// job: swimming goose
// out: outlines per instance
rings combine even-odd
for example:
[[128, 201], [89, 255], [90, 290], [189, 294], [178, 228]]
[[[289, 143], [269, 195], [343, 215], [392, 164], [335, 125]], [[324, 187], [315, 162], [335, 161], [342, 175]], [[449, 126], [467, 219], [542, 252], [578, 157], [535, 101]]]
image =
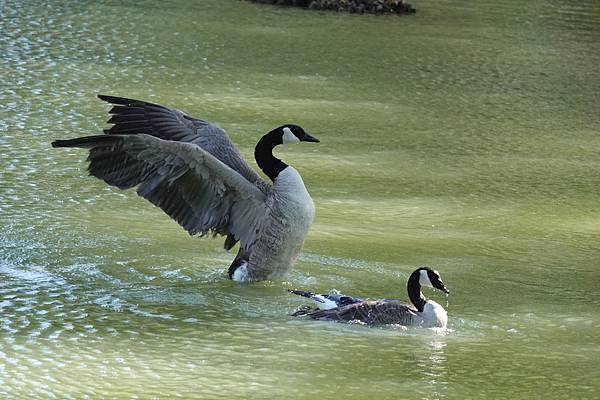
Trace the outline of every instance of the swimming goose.
[[377, 300], [361, 300], [346, 296], [348, 303], [338, 302], [333, 299], [326, 301], [326, 295], [317, 295], [307, 292], [294, 290], [289, 292], [314, 299], [318, 302], [319, 309], [306, 312], [301, 310], [294, 315], [307, 315], [313, 319], [324, 320], [331, 320], [341, 322], [361, 322], [370, 326], [378, 325], [395, 324], [407, 326], [438, 327], [447, 327], [447, 314], [443, 307], [435, 301], [426, 299], [421, 292], [421, 287], [425, 286], [438, 289], [448, 294], [449, 290], [444, 285], [438, 272], [428, 267], [421, 267], [414, 271], [409, 277], [407, 285], [411, 305], [400, 300], [391, 299]]
[[265, 134], [257, 143], [254, 154], [258, 166], [271, 179], [272, 184], [265, 182], [247, 163], [233, 145], [224, 131], [212, 123], [191, 117], [177, 110], [160, 105], [133, 99], [100, 95], [100, 99], [112, 104], [110, 121], [113, 125], [105, 134], [51, 142], [53, 147], [79, 147], [88, 149], [89, 173], [111, 185], [123, 189], [137, 187], [137, 194], [160, 208], [192, 235], [227, 235], [224, 246], [228, 251], [239, 241], [239, 250], [228, 271], [230, 278], [237, 281], [256, 281], [282, 276], [291, 269], [314, 217], [314, 204], [299, 173], [272, 154], [274, 147], [281, 144], [320, 141], [307, 133], [299, 126], [291, 124], [282, 125]]

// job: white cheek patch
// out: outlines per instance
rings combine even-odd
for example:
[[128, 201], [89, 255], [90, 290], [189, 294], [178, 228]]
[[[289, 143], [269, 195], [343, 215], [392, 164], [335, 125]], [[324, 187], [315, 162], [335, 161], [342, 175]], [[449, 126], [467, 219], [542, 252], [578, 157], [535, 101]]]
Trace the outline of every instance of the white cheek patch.
[[297, 143], [301, 141], [292, 133], [292, 132], [289, 127], [284, 127], [283, 130], [284, 133], [282, 138], [282, 142], [283, 144], [292, 143]]
[[425, 286], [433, 288], [433, 286], [429, 278], [426, 270], [421, 270], [420, 273], [420, 277], [419, 282], [421, 286]]

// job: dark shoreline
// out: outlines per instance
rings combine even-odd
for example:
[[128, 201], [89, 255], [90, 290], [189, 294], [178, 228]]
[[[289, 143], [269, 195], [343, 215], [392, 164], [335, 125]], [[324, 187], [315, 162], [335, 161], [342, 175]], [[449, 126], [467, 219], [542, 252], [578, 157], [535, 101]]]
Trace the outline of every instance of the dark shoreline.
[[412, 14], [416, 12], [414, 8], [403, 0], [247, 0], [256, 3], [286, 6], [291, 6], [319, 10], [331, 10], [340, 12], [380, 14]]

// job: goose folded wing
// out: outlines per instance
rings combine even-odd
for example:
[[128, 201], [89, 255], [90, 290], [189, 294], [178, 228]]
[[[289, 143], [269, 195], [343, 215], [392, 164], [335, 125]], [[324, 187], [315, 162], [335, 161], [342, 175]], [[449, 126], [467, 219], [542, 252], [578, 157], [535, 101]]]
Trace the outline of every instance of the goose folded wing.
[[265, 212], [265, 194], [235, 171], [195, 144], [164, 140], [145, 134], [136, 135], [103, 135], [56, 141], [52, 143], [54, 147], [81, 147], [89, 149], [88, 168], [91, 175], [103, 180], [110, 185], [123, 189], [137, 187], [137, 194], [159, 207], [192, 235], [212, 233], [232, 236], [241, 242], [241, 246], [250, 246], [260, 229], [260, 223]]
[[167, 140], [194, 143], [240, 174], [250, 182], [254, 184], [265, 192], [269, 185], [251, 168], [234, 146], [222, 129], [209, 122], [191, 117], [178, 110], [160, 105], [139, 100], [113, 96], [99, 95], [100, 99], [112, 104], [112, 109], [108, 112], [112, 115], [108, 122], [114, 125], [103, 132], [110, 135], [127, 135], [146, 134]]
[[406, 303], [399, 301], [378, 300], [380, 301], [365, 301], [348, 305], [333, 309], [327, 310], [320, 310], [309, 314], [311, 318], [322, 320], [330, 320], [344, 322], [358, 321], [370, 325], [396, 324], [405, 325], [410, 325], [412, 320], [416, 315], [415, 310]]

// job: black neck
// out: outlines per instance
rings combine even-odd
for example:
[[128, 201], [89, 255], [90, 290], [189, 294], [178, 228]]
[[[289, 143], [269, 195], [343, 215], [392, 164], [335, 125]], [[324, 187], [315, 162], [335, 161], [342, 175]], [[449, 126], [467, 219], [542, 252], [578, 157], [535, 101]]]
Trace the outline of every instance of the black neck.
[[421, 286], [419, 282], [420, 278], [420, 271], [418, 270], [411, 274], [408, 280], [407, 287], [409, 298], [415, 306], [419, 312], [423, 312], [425, 304], [427, 300], [423, 295], [421, 291]]
[[272, 151], [274, 147], [282, 143], [281, 133], [271, 131], [260, 139], [255, 148], [255, 159], [260, 169], [274, 182], [280, 172], [288, 166], [288, 165], [273, 156]]

